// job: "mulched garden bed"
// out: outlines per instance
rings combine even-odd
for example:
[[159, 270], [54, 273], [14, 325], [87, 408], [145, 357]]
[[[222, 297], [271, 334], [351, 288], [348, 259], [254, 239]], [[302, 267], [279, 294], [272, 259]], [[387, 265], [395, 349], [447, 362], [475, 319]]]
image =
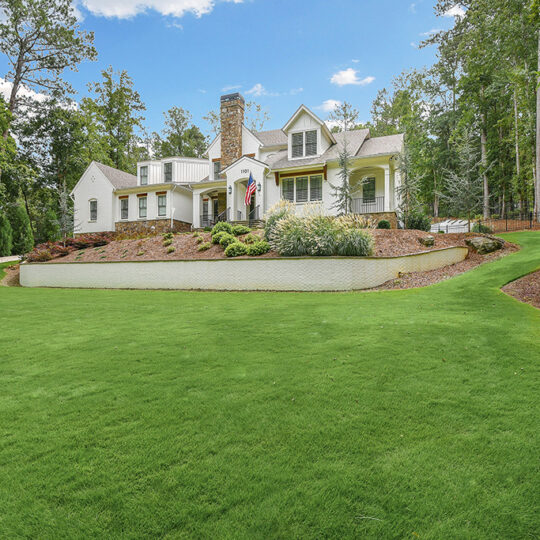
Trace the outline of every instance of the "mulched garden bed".
[[538, 270], [506, 285], [502, 288], [503, 292], [512, 296], [522, 302], [528, 303], [535, 307], [540, 309], [540, 270]]
[[[212, 244], [209, 250], [197, 251], [202, 243], [211, 242], [211, 235], [207, 232], [200, 232], [198, 237], [190, 233], [183, 233], [175, 235], [171, 244], [176, 250], [167, 254], [168, 246], [163, 246], [163, 237], [157, 236], [139, 239], [123, 240], [114, 240], [106, 245], [76, 251], [48, 262], [87, 262], [132, 261], [202, 259], [219, 259], [226, 258], [222, 246]], [[435, 245], [429, 249], [419, 243], [418, 238], [428, 236], [427, 232], [407, 230], [372, 230], [375, 243], [375, 256], [381, 257], [398, 256], [456, 246], [465, 246], [464, 240], [469, 234], [460, 233], [456, 234], [435, 234]], [[266, 258], [279, 256], [276, 252], [272, 251], [258, 257]], [[251, 233], [263, 236], [263, 230], [256, 230]], [[242, 240], [243, 236], [238, 237]]]
[[[486, 262], [492, 261], [519, 250], [517, 245], [506, 242], [504, 248], [490, 254], [482, 255], [470, 250], [467, 258], [461, 262], [430, 271], [405, 274], [397, 279], [391, 280], [379, 286], [368, 290], [378, 290], [407, 289], [427, 286], [450, 278], [463, 273], [476, 267]], [[465, 234], [461, 235], [448, 234], [443, 236], [466, 236]]]

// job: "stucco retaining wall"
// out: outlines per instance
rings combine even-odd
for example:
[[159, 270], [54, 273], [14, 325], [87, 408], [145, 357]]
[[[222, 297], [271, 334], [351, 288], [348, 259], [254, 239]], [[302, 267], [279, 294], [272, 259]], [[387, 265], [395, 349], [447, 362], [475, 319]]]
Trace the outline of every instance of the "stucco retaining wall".
[[258, 290], [305, 291], [344, 291], [371, 288], [397, 277], [400, 272], [405, 273], [430, 270], [457, 263], [465, 258], [468, 250], [462, 247], [453, 247], [407, 256], [387, 258], [353, 258], [349, 257], [309, 258], [235, 259], [129, 262], [65, 263], [26, 263], [21, 265], [20, 282], [24, 287], [97, 288], [152, 289]]

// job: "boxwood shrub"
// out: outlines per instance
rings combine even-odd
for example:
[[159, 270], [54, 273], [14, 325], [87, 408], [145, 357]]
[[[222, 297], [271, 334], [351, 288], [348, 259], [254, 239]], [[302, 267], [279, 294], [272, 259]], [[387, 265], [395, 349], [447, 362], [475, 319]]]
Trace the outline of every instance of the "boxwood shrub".
[[377, 228], [380, 229], [391, 229], [391, 225], [389, 221], [383, 219], [378, 222]]
[[247, 254], [247, 246], [241, 242], [235, 240], [226, 247], [225, 252], [226, 257], [235, 257]]
[[216, 232], [213, 236], [212, 234], [212, 243], [215, 244], [219, 244], [222, 236], [226, 234], [230, 234], [225, 231], [221, 231], [217, 233]]
[[247, 246], [247, 255], [252, 256], [258, 256], [267, 253], [270, 249], [270, 244], [262, 239], [261, 241], [256, 242]]
[[246, 234], [251, 232], [251, 229], [247, 226], [241, 224], [237, 224], [232, 227], [232, 234], [236, 236]]
[[231, 244], [237, 241], [236, 237], [231, 234], [224, 232], [221, 236], [219, 242], [219, 244], [225, 248]]
[[211, 248], [212, 246], [213, 245], [209, 242], [205, 242], [205, 243], [200, 244], [197, 249], [200, 252], [205, 251]]
[[230, 234], [233, 234], [233, 228], [231, 224], [227, 222], [219, 222], [214, 225], [214, 226], [211, 231], [212, 236], [220, 232], [226, 232]]

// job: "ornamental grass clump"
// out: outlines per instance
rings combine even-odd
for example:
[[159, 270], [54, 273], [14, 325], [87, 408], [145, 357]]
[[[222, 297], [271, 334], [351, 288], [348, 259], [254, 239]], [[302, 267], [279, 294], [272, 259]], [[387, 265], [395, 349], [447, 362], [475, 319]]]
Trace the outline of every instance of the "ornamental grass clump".
[[281, 219], [276, 223], [271, 235], [270, 242], [271, 247], [283, 256], [330, 256], [334, 255], [349, 256], [367, 256], [373, 253], [373, 240], [371, 234], [364, 228], [357, 227], [354, 218], [347, 216], [339, 218], [314, 214], [303, 217], [290, 215]]
[[293, 204], [289, 201], [281, 200], [270, 208], [264, 216], [265, 222], [264, 233], [265, 239], [269, 241], [272, 235], [272, 233], [277, 223], [284, 218], [295, 214], [295, 209]]

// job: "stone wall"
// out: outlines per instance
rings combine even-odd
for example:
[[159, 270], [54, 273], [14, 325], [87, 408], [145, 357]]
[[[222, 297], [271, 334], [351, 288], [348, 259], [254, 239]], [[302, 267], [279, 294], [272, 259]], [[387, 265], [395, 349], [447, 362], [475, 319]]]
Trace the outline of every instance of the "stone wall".
[[244, 120], [244, 115], [245, 103], [244, 98], [238, 93], [226, 95], [221, 97], [221, 109], [220, 113], [221, 131], [221, 170], [223, 170], [242, 156], [242, 128]]
[[155, 233], [158, 234], [171, 231], [178, 232], [185, 232], [191, 230], [191, 224], [176, 220], [173, 220], [173, 225], [171, 230], [171, 219], [163, 219], [161, 220], [153, 220], [124, 222], [116, 222], [115, 229], [117, 233], [126, 234], [134, 234], [134, 235]]

